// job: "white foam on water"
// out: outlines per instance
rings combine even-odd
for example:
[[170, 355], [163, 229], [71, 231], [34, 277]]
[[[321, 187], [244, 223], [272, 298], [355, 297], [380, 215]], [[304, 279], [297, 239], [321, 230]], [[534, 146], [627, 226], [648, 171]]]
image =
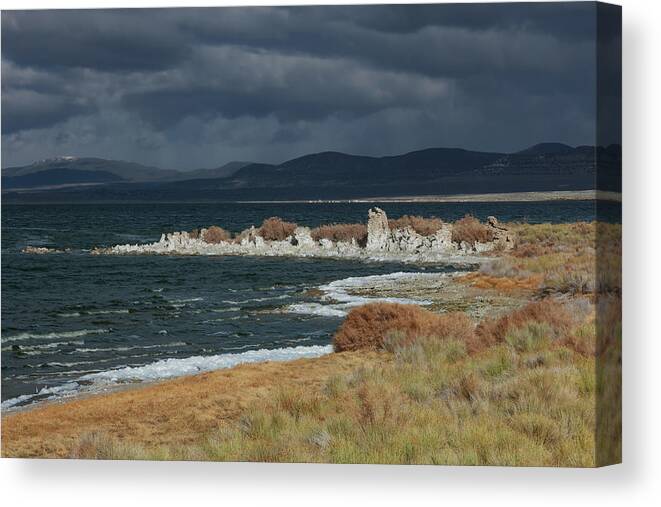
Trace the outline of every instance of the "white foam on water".
[[338, 305], [326, 305], [319, 303], [302, 303], [300, 304], [294, 304], [287, 307], [287, 311], [291, 313], [309, 315], [314, 315], [326, 317], [343, 317], [347, 315], [347, 310], [339, 308]]
[[79, 312], [61, 313], [56, 314], [60, 317], [66, 318], [79, 317], [82, 315], [94, 315], [117, 314], [126, 314], [130, 313], [130, 309], [115, 309], [105, 310], [92, 310]]
[[237, 312], [241, 311], [241, 308], [233, 307], [229, 307], [231, 308], [215, 308], [210, 310], [211, 312], [218, 313]]
[[195, 356], [183, 359], [167, 359], [143, 366], [137, 367], [129, 367], [92, 374], [81, 377], [81, 380], [91, 381], [95, 383], [116, 383], [160, 380], [231, 367], [239, 364], [269, 361], [285, 361], [307, 357], [316, 357], [332, 352], [332, 346], [303, 346], [275, 349], [264, 349], [210, 356]]
[[31, 339], [43, 340], [75, 338], [95, 334], [101, 334], [110, 332], [110, 329], [81, 329], [83, 330], [61, 332], [57, 332], [43, 333], [44, 334], [26, 332], [15, 335], [2, 337], [2, 341], [5, 342], [21, 341]]
[[126, 314], [130, 313], [130, 309], [118, 309], [116, 310], [93, 310], [86, 312], [89, 315], [95, 315], [114, 314]]
[[202, 297], [193, 297], [195, 298], [191, 298], [175, 299], [169, 300], [170, 303], [178, 304], [182, 303], [197, 302], [202, 301], [205, 299]]
[[13, 348], [13, 346], [2, 347], [1, 351], [12, 351], [27, 355], [36, 355], [57, 353], [59, 351], [54, 349], [58, 349], [63, 346], [70, 346], [83, 345], [85, 341], [68, 341], [64, 342], [54, 342], [36, 345], [20, 346], [17, 350]]
[[25, 404], [35, 398], [41, 400], [45, 399], [49, 400], [69, 397], [84, 392], [95, 392], [113, 385], [124, 383], [162, 380], [232, 367], [240, 364], [273, 361], [287, 361], [302, 358], [318, 357], [332, 352], [332, 345], [301, 346], [273, 349], [252, 350], [238, 353], [229, 353], [211, 356], [196, 356], [178, 359], [171, 358], [142, 366], [126, 367], [83, 375], [76, 380], [57, 386], [43, 388], [39, 392], [29, 395], [23, 395], [3, 401], [0, 408], [4, 410]]
[[76, 348], [76, 352], [90, 353], [101, 352], [120, 352], [133, 350], [138, 349], [151, 349], [155, 348], [178, 347], [188, 345], [184, 342], [175, 342], [171, 343], [148, 345], [143, 345], [125, 346], [102, 348]]
[[236, 300], [223, 300], [222, 302], [227, 304], [236, 305], [244, 304], [254, 302], [261, 302], [278, 300], [287, 299], [291, 298], [291, 296], [287, 294], [276, 296], [272, 296], [256, 298], [249, 298], [249, 299], [234, 301]]
[[437, 279], [448, 275], [444, 273], [396, 272], [388, 274], [357, 277], [351, 277], [334, 281], [317, 288], [325, 293], [321, 298], [322, 303], [301, 303], [288, 306], [286, 310], [291, 313], [304, 314], [331, 317], [344, 317], [352, 308], [374, 302], [385, 302], [405, 304], [430, 305], [432, 301], [421, 299], [369, 296], [351, 294], [350, 290], [365, 289], [381, 289], [396, 288], [396, 284], [404, 279], [410, 280], [419, 279]]
[[37, 396], [41, 399], [51, 399], [69, 397], [76, 393], [79, 387], [78, 382], [69, 382], [58, 386], [43, 388], [37, 393], [33, 394], [21, 395], [17, 397], [5, 400], [0, 405], [0, 410], [7, 410], [14, 407], [25, 404]]

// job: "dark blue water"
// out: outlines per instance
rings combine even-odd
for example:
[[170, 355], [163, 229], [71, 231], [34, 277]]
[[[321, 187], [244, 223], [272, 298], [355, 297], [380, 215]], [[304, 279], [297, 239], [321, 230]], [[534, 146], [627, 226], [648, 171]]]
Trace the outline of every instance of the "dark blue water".
[[[365, 221], [369, 204], [210, 204], [2, 205], [2, 401], [22, 396], [25, 404], [60, 393], [57, 387], [68, 386], [77, 389], [92, 382], [79, 379], [126, 367], [138, 368], [164, 359], [213, 358], [227, 354], [243, 354], [261, 349], [278, 350], [327, 345], [340, 317], [288, 312], [289, 305], [318, 302], [319, 293], [308, 293], [309, 289], [343, 278], [421, 270], [416, 266], [325, 260], [227, 257], [91, 256], [87, 250], [96, 246], [155, 241], [164, 232], [217, 224], [235, 232], [275, 215], [313, 227], [322, 223]], [[406, 214], [431, 215], [454, 221], [468, 212], [482, 219], [491, 214], [504, 221], [555, 222], [595, 219], [593, 201], [518, 203], [382, 204], [392, 218]], [[186, 361], [159, 363], [128, 377], [134, 380], [156, 378], [196, 371], [205, 361], [199, 360], [192, 366]], [[66, 254], [28, 255], [19, 252], [27, 245], [72, 249]], [[449, 270], [453, 267], [441, 266], [425, 270]], [[617, 207], [613, 206], [613, 219], [617, 219]], [[27, 397], [45, 389], [38, 397]]]

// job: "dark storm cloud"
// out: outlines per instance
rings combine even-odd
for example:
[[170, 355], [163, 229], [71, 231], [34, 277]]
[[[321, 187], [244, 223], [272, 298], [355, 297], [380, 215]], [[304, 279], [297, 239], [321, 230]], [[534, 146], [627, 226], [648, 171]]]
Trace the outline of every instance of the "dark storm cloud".
[[58, 11], [4, 12], [2, 18], [2, 37], [3, 57], [23, 65], [52, 69], [74, 67], [113, 71], [136, 70], [150, 70], [168, 68], [185, 58], [189, 49], [187, 43], [172, 28], [165, 18], [161, 23], [159, 14], [143, 10], [118, 10], [114, 11], [90, 10], [86, 11]]
[[[456, 5], [321, 7], [306, 8], [294, 7], [285, 9], [259, 8], [250, 13], [244, 9], [233, 9], [225, 16], [204, 16], [205, 10], [194, 10], [179, 19], [178, 27], [207, 44], [231, 44], [328, 57], [341, 57], [355, 59], [367, 65], [437, 76], [461, 76], [481, 72], [520, 72], [526, 74], [551, 72], [568, 74], [586, 64], [593, 55], [594, 17], [592, 8], [585, 4], [574, 4], [561, 9], [531, 4], [516, 4], [516, 8], [503, 4], [496, 6], [485, 4], [480, 6]], [[554, 31], [537, 29], [548, 24], [556, 24]], [[499, 7], [504, 7], [506, 12], [500, 13]]]
[[2, 134], [9, 134], [29, 129], [38, 129], [52, 126], [77, 115], [91, 113], [96, 107], [92, 102], [81, 96], [60, 77], [51, 75], [47, 73], [21, 68], [8, 62], [2, 62]]
[[381, 110], [394, 107], [423, 107], [433, 101], [443, 100], [447, 96], [448, 86], [447, 81], [399, 72], [377, 71], [348, 60], [315, 58], [305, 55], [283, 54], [251, 50], [232, 46], [208, 47], [200, 48], [190, 63], [179, 70], [163, 76], [156, 88], [124, 96], [123, 104], [159, 129], [166, 128], [188, 116], [200, 116], [211, 118], [219, 114], [227, 118], [236, 118], [241, 116], [262, 117], [271, 115], [283, 122], [326, 118], [331, 115], [350, 117], [362, 116]]
[[28, 162], [33, 158], [69, 153], [115, 157], [177, 167], [213, 165], [231, 158], [276, 161], [311, 151], [330, 149], [377, 154], [445, 145], [494, 150], [513, 150], [538, 141], [563, 141], [573, 145], [594, 142], [594, 62], [595, 10], [592, 3], [515, 4], [372, 6], [2, 12], [2, 104], [3, 164]]

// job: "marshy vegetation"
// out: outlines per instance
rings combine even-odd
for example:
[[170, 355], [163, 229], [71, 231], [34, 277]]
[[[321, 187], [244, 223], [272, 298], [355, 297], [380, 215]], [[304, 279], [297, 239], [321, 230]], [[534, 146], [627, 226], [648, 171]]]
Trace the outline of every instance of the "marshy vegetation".
[[490, 287], [506, 287], [516, 284], [537, 289], [540, 295], [563, 294], [569, 295], [594, 294], [619, 294], [621, 290], [621, 224], [577, 222], [566, 224], [506, 224], [518, 235], [515, 248], [502, 254], [494, 261], [484, 264], [479, 271], [466, 277], [467, 282], [477, 286]]
[[[334, 242], [355, 242], [363, 248], [367, 243], [367, 225], [363, 223], [335, 223], [321, 225], [310, 230], [310, 236], [315, 242], [325, 239]], [[471, 215], [466, 216], [452, 224], [451, 240], [458, 245], [464, 242], [472, 246], [478, 243], [486, 243], [494, 240], [494, 233], [492, 229]], [[404, 215], [400, 217], [388, 219], [388, 226], [391, 231], [409, 228], [424, 237], [433, 236], [443, 227], [444, 223], [440, 218]], [[291, 238], [299, 224], [287, 221], [279, 217], [275, 216], [266, 219], [254, 231], [266, 241], [283, 241]], [[223, 241], [239, 243], [250, 232], [249, 228], [233, 236], [229, 231], [215, 225], [204, 230], [195, 229], [189, 232], [189, 237], [196, 239], [200, 238], [207, 243], [216, 244]]]
[[206, 243], [213, 244], [217, 244], [223, 241], [227, 241], [231, 240], [232, 236], [229, 232], [222, 228], [218, 226], [212, 226], [205, 230], [202, 240], [203, 239]]
[[485, 243], [493, 240], [493, 231], [482, 223], [476, 218], [470, 215], [466, 215], [465, 217], [455, 222], [452, 231], [452, 241], [459, 244], [463, 242], [473, 245], [478, 242]]
[[[297, 373], [295, 381], [279, 381], [270, 395], [246, 400], [234, 414], [220, 417], [209, 392], [192, 384], [189, 399], [199, 396], [205, 410], [180, 421], [182, 431], [197, 422], [207, 429], [174, 444], [131, 439], [112, 432], [87, 431], [67, 446], [68, 455], [81, 458], [363, 463], [415, 463], [473, 465], [590, 466], [618, 462], [621, 458], [621, 225], [578, 223], [553, 225], [507, 224], [519, 237], [513, 250], [498, 253], [498, 259], [456, 281], [493, 290], [523, 294], [520, 307], [500, 316], [488, 316], [476, 322], [463, 312], [434, 313], [415, 306], [379, 302], [353, 309], [334, 335], [335, 354], [311, 361], [323, 375], [303, 385]], [[346, 241], [363, 237], [362, 224], [337, 224], [316, 228], [313, 237]], [[483, 241], [483, 224], [468, 216], [454, 224], [459, 241]], [[260, 234], [279, 239], [296, 225], [271, 218], [262, 225]]]
[[314, 241], [318, 241], [325, 239], [335, 242], [343, 241], [348, 242], [355, 240], [359, 246], [364, 247], [367, 242], [367, 225], [360, 223], [353, 224], [340, 224], [322, 225], [311, 230], [311, 236]]
[[390, 230], [402, 229], [409, 227], [422, 236], [428, 236], [433, 235], [442, 227], [443, 223], [441, 219], [434, 217], [428, 218], [417, 216], [405, 215], [396, 219], [389, 219], [388, 223]]
[[[203, 460], [362, 463], [407, 463], [553, 466], [593, 466], [598, 463], [595, 449], [596, 403], [597, 390], [608, 390], [609, 379], [597, 374], [595, 354], [621, 354], [621, 329], [609, 324], [609, 339], [604, 350], [597, 350], [597, 326], [593, 304], [583, 299], [564, 303], [548, 301], [532, 303], [509, 315], [473, 325], [463, 313], [440, 315], [406, 305], [376, 303], [353, 310], [334, 338], [336, 350], [376, 349], [391, 359], [372, 364], [368, 363], [348, 373], [331, 375], [317, 391], [291, 386], [281, 389], [273, 399], [250, 405], [237, 420], [225, 423], [196, 442], [185, 446], [147, 448], [93, 433], [82, 437], [71, 452], [78, 457], [129, 459], [199, 459]], [[610, 442], [611, 457], [618, 455], [618, 441]], [[598, 302], [606, 306], [618, 304], [613, 296]], [[605, 426], [610, 438], [618, 437], [610, 424]], [[617, 403], [618, 392], [610, 392], [612, 405]], [[617, 311], [610, 310], [612, 317], [617, 319]]]
[[297, 226], [297, 223], [288, 222], [278, 217], [271, 217], [264, 220], [258, 231], [259, 235], [268, 241], [282, 241], [291, 236], [294, 232]]

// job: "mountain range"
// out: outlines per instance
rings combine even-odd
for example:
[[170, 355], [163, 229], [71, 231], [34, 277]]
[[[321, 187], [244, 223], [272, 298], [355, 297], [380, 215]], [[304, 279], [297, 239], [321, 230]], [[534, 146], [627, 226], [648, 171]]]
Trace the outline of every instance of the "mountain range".
[[160, 168], [129, 162], [96, 158], [61, 157], [39, 161], [25, 166], [2, 169], [3, 201], [183, 200], [251, 200], [338, 199], [411, 195], [442, 195], [529, 191], [578, 190], [595, 189], [621, 191], [621, 148], [618, 144], [605, 147], [583, 146], [573, 147], [558, 143], [543, 143], [515, 153], [482, 152], [453, 148], [431, 148], [394, 156], [377, 157], [353, 155], [337, 152], [325, 152], [306, 155], [278, 164], [232, 162], [215, 168], [184, 171]]

